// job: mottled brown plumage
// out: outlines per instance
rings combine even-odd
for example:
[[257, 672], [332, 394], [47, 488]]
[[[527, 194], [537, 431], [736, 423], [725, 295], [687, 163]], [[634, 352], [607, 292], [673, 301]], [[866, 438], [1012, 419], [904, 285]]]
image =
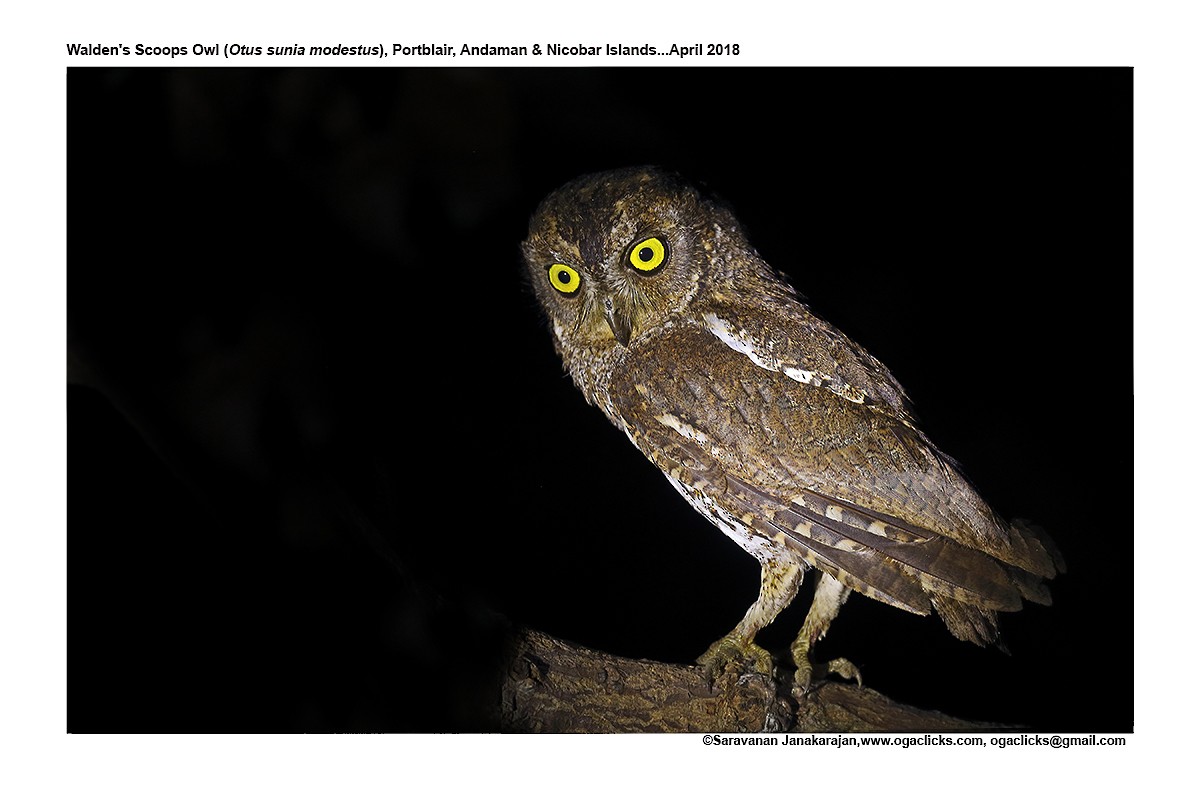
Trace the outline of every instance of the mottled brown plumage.
[[[806, 690], [814, 676], [807, 651], [825, 632], [850, 590], [920, 615], [936, 610], [956, 637], [981, 644], [997, 642], [996, 611], [1017, 611], [1025, 600], [1050, 603], [1044, 581], [1064, 568], [1054, 546], [1034, 529], [1001, 521], [948, 458], [917, 427], [901, 385], [878, 360], [807, 308], [783, 279], [756, 255], [730, 212], [672, 173], [643, 167], [581, 177], [548, 196], [535, 212], [523, 250], [530, 278], [552, 327], [556, 349], [579, 389], [656, 465], [691, 504], [762, 563], [761, 595], [738, 626], [699, 659], [714, 670], [733, 660], [770, 670], [771, 660], [752, 640], [794, 597], [806, 569], [816, 567], [822, 574], [812, 607], [794, 646], [798, 692]], [[858, 675], [853, 666], [838, 658], [829, 666], [847, 677]]]

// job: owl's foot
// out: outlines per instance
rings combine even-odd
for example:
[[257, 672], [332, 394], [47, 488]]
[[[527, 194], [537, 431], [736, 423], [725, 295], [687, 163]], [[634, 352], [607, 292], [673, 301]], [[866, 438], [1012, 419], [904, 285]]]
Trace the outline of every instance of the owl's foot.
[[809, 692], [815, 681], [824, 681], [832, 672], [848, 680], [853, 679], [862, 687], [862, 676], [857, 667], [845, 658], [838, 658], [825, 663], [813, 663], [809, 657], [810, 648], [824, 636], [837, 613], [849, 594], [849, 589], [827, 573], [822, 573], [816, 588], [812, 605], [798, 636], [792, 645], [791, 652], [796, 669], [793, 694], [798, 700]]
[[774, 662], [770, 653], [752, 640], [729, 634], [716, 642], [702, 655], [697, 659], [697, 663], [705, 667], [706, 678], [711, 685], [715, 678], [732, 665], [742, 674], [753, 673], [770, 676], [773, 672]]
[[793, 648], [793, 656], [797, 665], [793, 695], [798, 699], [809, 692], [815, 683], [824, 681], [832, 674], [836, 674], [846, 680], [854, 680], [860, 688], [863, 684], [861, 672], [853, 663], [844, 658], [837, 658], [825, 663], [812, 663], [807, 656], [807, 648], [802, 652], [798, 652], [798, 648]]

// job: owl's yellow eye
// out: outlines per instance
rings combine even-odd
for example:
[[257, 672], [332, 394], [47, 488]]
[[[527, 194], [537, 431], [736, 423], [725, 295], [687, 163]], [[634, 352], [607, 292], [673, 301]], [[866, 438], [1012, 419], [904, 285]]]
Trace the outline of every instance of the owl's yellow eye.
[[556, 262], [549, 267], [548, 274], [550, 283], [556, 290], [565, 295], [574, 295], [581, 286], [581, 278], [578, 272], [570, 266]]
[[666, 244], [659, 237], [650, 237], [633, 245], [628, 252], [628, 263], [635, 269], [643, 273], [650, 273], [659, 269], [667, 261], [668, 251]]

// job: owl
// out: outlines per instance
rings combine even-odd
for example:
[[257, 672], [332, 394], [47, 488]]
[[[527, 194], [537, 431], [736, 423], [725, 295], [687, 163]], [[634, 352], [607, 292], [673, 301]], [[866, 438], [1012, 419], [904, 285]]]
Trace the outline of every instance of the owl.
[[694, 508], [761, 563], [760, 593], [735, 628], [698, 658], [712, 676], [729, 667], [772, 674], [774, 660], [754, 639], [794, 598], [808, 570], [819, 572], [810, 609], [791, 648], [797, 697], [830, 672], [862, 682], [858, 669], [844, 658], [816, 664], [809, 656], [852, 591], [918, 615], [937, 613], [954, 636], [979, 645], [998, 644], [997, 612], [1020, 610], [1023, 601], [1050, 604], [1046, 581], [1065, 569], [1059, 551], [1037, 528], [1000, 519], [947, 456], [919, 429], [904, 389], [880, 361], [808, 308], [785, 279], [758, 256], [729, 209], [674, 173], [655, 168], [634, 168], [583, 176], [554, 191], [537, 207], [522, 247], [525, 265], [564, 367], [589, 403], [598, 407]]

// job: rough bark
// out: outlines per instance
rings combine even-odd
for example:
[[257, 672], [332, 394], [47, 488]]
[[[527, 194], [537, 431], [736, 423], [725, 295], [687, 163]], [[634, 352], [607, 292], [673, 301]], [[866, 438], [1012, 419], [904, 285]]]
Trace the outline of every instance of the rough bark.
[[602, 733], [637, 732], [786, 732], [811, 733], [901, 731], [920, 732], [997, 729], [1004, 726], [963, 720], [897, 703], [870, 689], [836, 682], [821, 683], [798, 702], [792, 698], [790, 685], [765, 675], [740, 675], [728, 670], [709, 684], [702, 668], [618, 657], [574, 645], [532, 630], [519, 630], [513, 636], [500, 693], [500, 729], [511, 732]]

